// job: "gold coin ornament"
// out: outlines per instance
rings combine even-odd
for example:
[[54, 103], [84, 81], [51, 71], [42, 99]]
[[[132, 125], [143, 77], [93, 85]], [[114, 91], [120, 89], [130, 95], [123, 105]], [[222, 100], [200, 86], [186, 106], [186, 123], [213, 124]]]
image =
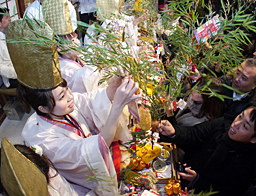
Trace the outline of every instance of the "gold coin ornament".
[[165, 171], [167, 168], [167, 166], [165, 162], [159, 159], [153, 162], [153, 169], [157, 172], [161, 173]]

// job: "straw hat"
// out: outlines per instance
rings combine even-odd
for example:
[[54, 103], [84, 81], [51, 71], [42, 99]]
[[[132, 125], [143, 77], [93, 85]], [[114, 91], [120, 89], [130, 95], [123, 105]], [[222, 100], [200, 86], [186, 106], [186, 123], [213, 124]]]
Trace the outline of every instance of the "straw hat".
[[43, 173], [39, 170], [37, 166], [28, 159], [15, 148], [7, 138], [2, 138], [1, 155], [1, 180], [4, 187], [7, 192], [10, 196], [33, 196], [37, 195], [44, 196], [49, 196], [46, 178]]
[[6, 37], [9, 42], [7, 42], [8, 50], [17, 75], [17, 78], [19, 82], [28, 87], [34, 89], [42, 89], [49, 90], [54, 88], [58, 86], [63, 80], [61, 76], [60, 68], [57, 51], [56, 44], [48, 42], [50, 40], [54, 40], [54, 35], [52, 29], [45, 23], [31, 19], [24, 20], [17, 20], [10, 23], [7, 29], [6, 33]]
[[50, 26], [57, 35], [66, 35], [72, 33], [73, 31], [70, 13], [67, 0], [48, 0], [43, 3], [43, 10], [46, 14], [45, 22]]

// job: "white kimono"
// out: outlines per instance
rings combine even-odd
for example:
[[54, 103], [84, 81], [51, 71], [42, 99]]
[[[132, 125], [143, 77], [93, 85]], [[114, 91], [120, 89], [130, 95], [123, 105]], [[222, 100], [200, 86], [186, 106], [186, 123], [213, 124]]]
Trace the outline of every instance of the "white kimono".
[[[34, 2], [29, 5], [25, 11], [24, 16], [26, 16], [30, 18], [33, 18], [44, 21], [43, 13], [42, 11], [42, 7], [39, 1], [37, 0], [34, 1]], [[71, 20], [72, 24], [72, 28], [74, 32], [77, 28], [77, 18], [75, 9], [71, 2], [68, 0], [67, 0], [70, 13]]]
[[[65, 124], [53, 125], [51, 120], [47, 121], [35, 113], [29, 118], [24, 127], [22, 133], [22, 138], [26, 145], [29, 146], [38, 145], [42, 147], [45, 155], [53, 162], [54, 166], [58, 169], [59, 173], [71, 183], [76, 191], [80, 195], [86, 194], [89, 189], [93, 191], [98, 195], [102, 195], [111, 196], [118, 195], [116, 174], [108, 148], [101, 134], [94, 135], [100, 131], [107, 120], [111, 107], [111, 103], [104, 88], [99, 90], [84, 94], [73, 93], [75, 109], [71, 114], [80, 124], [83, 131], [86, 136], [92, 133], [91, 137], [83, 138], [69, 130], [70, 126], [65, 126]], [[103, 147], [105, 154], [101, 154]]]
[[48, 189], [50, 196], [79, 196], [78, 194], [71, 185], [67, 182], [65, 178], [63, 178], [60, 174], [56, 174], [56, 171], [52, 168], [50, 166], [49, 171], [50, 176], [49, 180]]
[[59, 58], [61, 73], [62, 77], [67, 81], [68, 86], [71, 90], [73, 92], [77, 92], [81, 93], [90, 92], [97, 89], [102, 88], [106, 87], [105, 86], [104, 84], [100, 85], [98, 85], [99, 82], [102, 77], [101, 75], [95, 66], [86, 64], [82, 67], [81, 65], [74, 61], [68, 60], [70, 59]]
[[0, 31], [0, 75], [3, 79], [4, 85], [8, 88], [10, 85], [9, 79], [17, 79], [17, 76], [11, 60], [8, 50], [7, 45], [5, 39], [5, 35], [4, 33]]

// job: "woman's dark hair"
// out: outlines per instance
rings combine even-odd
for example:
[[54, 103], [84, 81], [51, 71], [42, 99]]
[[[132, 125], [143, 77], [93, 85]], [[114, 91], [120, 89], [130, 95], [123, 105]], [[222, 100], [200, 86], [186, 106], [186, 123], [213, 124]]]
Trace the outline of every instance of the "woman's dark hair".
[[5, 8], [1, 7], [0, 10], [0, 22], [2, 22], [2, 19], [5, 14], [9, 13], [9, 9], [7, 8]]
[[[50, 90], [34, 89], [29, 88], [21, 84], [19, 84], [17, 88], [17, 94], [18, 98], [21, 102], [23, 105], [26, 112], [27, 113], [29, 113], [31, 110], [30, 106], [36, 111], [38, 115], [44, 116], [48, 118], [51, 118], [49, 114], [39, 111], [38, 107], [40, 106], [47, 107], [49, 110], [49, 112], [50, 114], [53, 110], [56, 104], [52, 92], [53, 89]], [[63, 78], [63, 82], [55, 88], [56, 88], [59, 86], [63, 87], [67, 87], [67, 82]]]
[[255, 103], [254, 105], [247, 108], [248, 109], [249, 108], [253, 108], [253, 109], [250, 114], [250, 121], [253, 122], [254, 122], [254, 133], [252, 137], [252, 138], [256, 137], [256, 110]]
[[[197, 118], [201, 118], [204, 116], [205, 116], [209, 119], [219, 118], [221, 111], [222, 100], [217, 97], [204, 94], [200, 94], [202, 95], [203, 102], [198, 114], [196, 116]], [[211, 81], [210, 85], [207, 87], [215, 91], [219, 94], [221, 94], [223, 93], [223, 89], [221, 83], [221, 82], [218, 78], [212, 77], [210, 77], [208, 81]], [[207, 81], [206, 80], [206, 79], [202, 77], [202, 78], [199, 79], [199, 85], [197, 86], [201, 87], [205, 85]]]
[[41, 156], [33, 151], [31, 148], [24, 145], [17, 144], [13, 146], [27, 158], [37, 166], [41, 172], [45, 175], [47, 182], [48, 183], [49, 183], [49, 179], [56, 176], [57, 174], [53, 176], [49, 176], [49, 171], [50, 167], [54, 168], [57, 172], [57, 170], [54, 166], [52, 162], [44, 155]]
[[[28, 159], [36, 165], [39, 169], [45, 176], [47, 181], [47, 183], [49, 183], [49, 179], [54, 177], [58, 174], [58, 170], [54, 167], [53, 163], [44, 155], [41, 156], [33, 151], [31, 148], [24, 145], [17, 144], [13, 146]], [[8, 194], [2, 184], [1, 179], [0, 180], [0, 194], [6, 195], [8, 196]], [[56, 170], [57, 171], [55, 175], [53, 176], [49, 176], [49, 171], [50, 167]], [[1, 160], [1, 147], [0, 149], [0, 162]]]

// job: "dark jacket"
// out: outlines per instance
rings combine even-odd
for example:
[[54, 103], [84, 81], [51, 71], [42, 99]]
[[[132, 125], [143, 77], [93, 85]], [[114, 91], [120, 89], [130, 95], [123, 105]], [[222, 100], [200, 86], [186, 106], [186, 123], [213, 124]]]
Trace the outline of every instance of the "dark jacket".
[[216, 119], [191, 127], [174, 126], [176, 133], [174, 138], [171, 138], [161, 135], [160, 138], [162, 142], [172, 142], [180, 145], [185, 152], [185, 159], [184, 163], [187, 163], [198, 174], [194, 180], [189, 183], [189, 188], [195, 189], [197, 194], [203, 190], [208, 191], [212, 187], [214, 191], [219, 191], [219, 195], [227, 196], [229, 195], [236, 196], [241, 196], [247, 191], [249, 186], [254, 182], [255, 176], [256, 144], [246, 144], [230, 140], [227, 134], [231, 122], [229, 116]]
[[[254, 90], [250, 91], [248, 95], [240, 100], [235, 101], [231, 99], [225, 99], [224, 103], [223, 103], [221, 111], [222, 115], [227, 114], [234, 116], [232, 117], [234, 118], [249, 106], [253, 104], [256, 100], [255, 92], [255, 88]], [[231, 78], [226, 76], [223, 76], [220, 78], [222, 82], [223, 83], [231, 87], [232, 87], [232, 80]], [[224, 92], [224, 96], [225, 95], [231, 98], [233, 97], [233, 91], [229, 89], [225, 88]]]

